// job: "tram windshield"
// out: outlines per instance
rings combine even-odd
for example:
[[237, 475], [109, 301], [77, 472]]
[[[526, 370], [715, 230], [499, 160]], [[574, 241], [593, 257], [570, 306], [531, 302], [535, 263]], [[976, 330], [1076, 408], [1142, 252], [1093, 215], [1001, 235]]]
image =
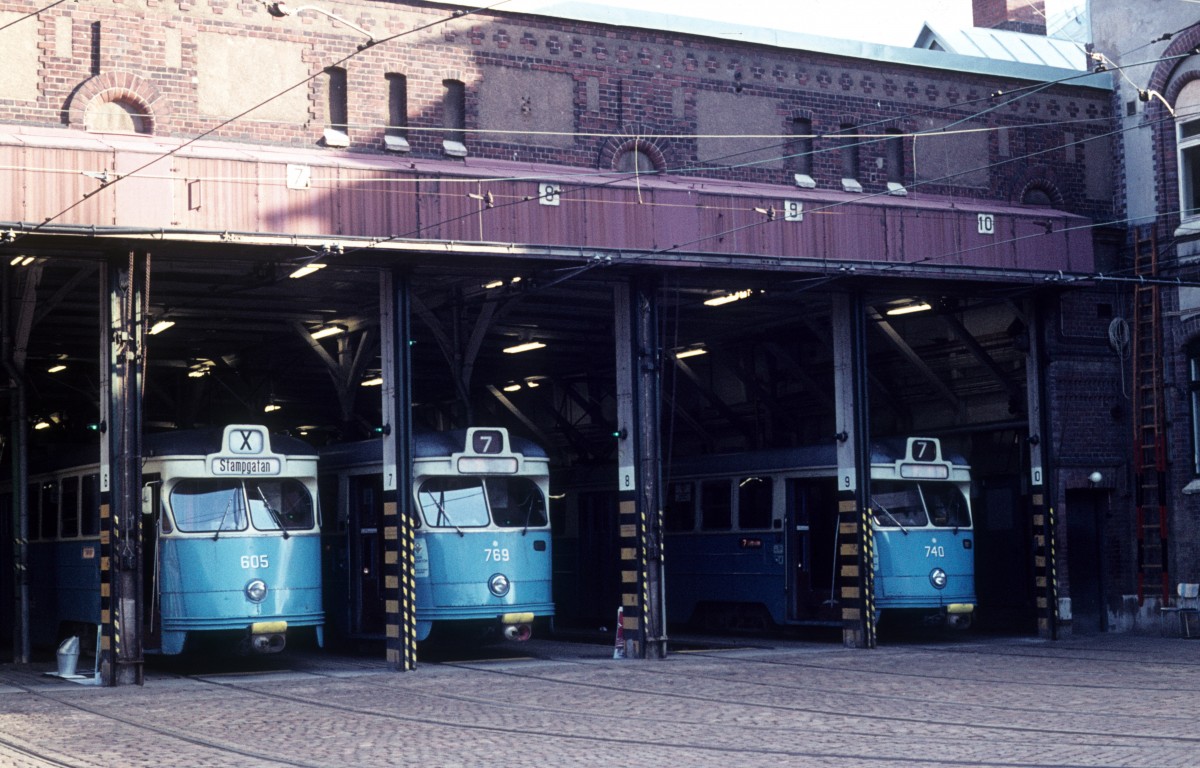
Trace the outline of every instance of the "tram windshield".
[[247, 530], [249, 524], [259, 531], [292, 530], [309, 530], [314, 526], [315, 515], [311, 494], [301, 481], [293, 479], [261, 479], [251, 480], [229, 479], [187, 478], [179, 481], [170, 492], [169, 503], [177, 527], [181, 532], [206, 533]]
[[970, 515], [966, 498], [957, 486], [947, 483], [899, 481], [872, 481], [871, 507], [876, 527], [903, 529], [928, 526], [958, 528], [970, 526]]
[[426, 526], [456, 529], [482, 527], [492, 523], [499, 527], [514, 528], [543, 527], [547, 524], [545, 498], [534, 481], [523, 477], [430, 477], [422, 482], [417, 493], [418, 501]]

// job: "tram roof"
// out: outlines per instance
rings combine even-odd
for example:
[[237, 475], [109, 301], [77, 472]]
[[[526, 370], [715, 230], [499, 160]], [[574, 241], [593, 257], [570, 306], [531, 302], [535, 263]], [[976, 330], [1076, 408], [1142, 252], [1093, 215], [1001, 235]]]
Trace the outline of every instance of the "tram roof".
[[[365, 440], [331, 445], [320, 448], [321, 462], [331, 462], [335, 466], [346, 466], [376, 463], [382, 461], [382, 439]], [[467, 429], [445, 431], [415, 431], [413, 435], [414, 458], [444, 457], [462, 451], [466, 441]], [[528, 458], [549, 458], [543, 447], [529, 439], [509, 433], [509, 449]]]

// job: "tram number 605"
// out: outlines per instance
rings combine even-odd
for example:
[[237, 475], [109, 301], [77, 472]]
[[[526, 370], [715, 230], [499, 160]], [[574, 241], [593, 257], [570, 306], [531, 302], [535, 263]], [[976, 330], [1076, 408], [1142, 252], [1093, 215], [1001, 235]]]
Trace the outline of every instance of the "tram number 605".
[[240, 559], [241, 568], [246, 569], [269, 568], [268, 555], [242, 555]]
[[935, 557], [938, 558], [945, 558], [945, 553], [944, 546], [940, 545], [925, 545], [925, 554], [927, 558]]
[[489, 549], [485, 549], [485, 562], [508, 562], [510, 559], [510, 551], [506, 548], [491, 548]]

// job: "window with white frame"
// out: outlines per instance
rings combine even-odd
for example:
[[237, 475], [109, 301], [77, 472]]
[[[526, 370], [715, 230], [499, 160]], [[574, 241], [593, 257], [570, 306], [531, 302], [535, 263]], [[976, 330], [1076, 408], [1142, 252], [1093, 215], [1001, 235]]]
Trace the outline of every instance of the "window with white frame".
[[1179, 204], [1181, 224], [1179, 234], [1200, 233], [1200, 81], [1194, 81], [1183, 88], [1176, 101], [1175, 110], [1179, 172]]

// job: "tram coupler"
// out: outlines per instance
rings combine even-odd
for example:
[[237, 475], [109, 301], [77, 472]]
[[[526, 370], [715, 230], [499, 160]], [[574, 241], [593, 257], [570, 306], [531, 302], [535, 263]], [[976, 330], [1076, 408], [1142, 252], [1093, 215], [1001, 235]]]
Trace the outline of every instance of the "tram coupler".
[[530, 612], [520, 614], [506, 614], [501, 617], [501, 622], [504, 626], [503, 633], [507, 640], [522, 642], [529, 640], [532, 635], [532, 623], [534, 616]]
[[250, 648], [255, 653], [263, 654], [278, 653], [284, 650], [286, 643], [286, 622], [259, 622], [250, 626]]

